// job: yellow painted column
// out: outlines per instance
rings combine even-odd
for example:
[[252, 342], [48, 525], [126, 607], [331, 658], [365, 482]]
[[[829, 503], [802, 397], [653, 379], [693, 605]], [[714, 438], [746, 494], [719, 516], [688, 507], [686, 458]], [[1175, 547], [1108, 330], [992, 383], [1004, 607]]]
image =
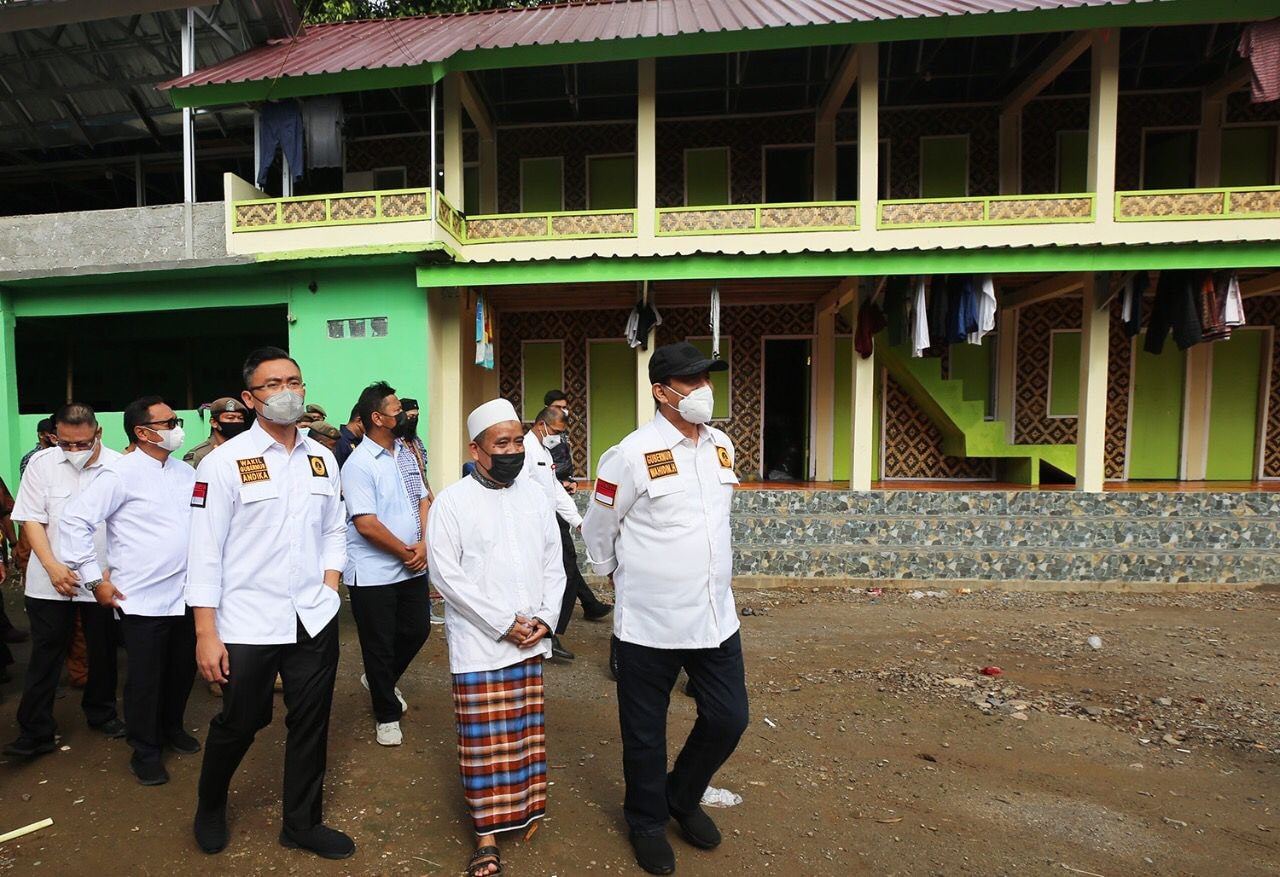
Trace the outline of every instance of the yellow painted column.
[[860, 229], [874, 231], [876, 225], [878, 204], [879, 159], [879, 125], [878, 44], [863, 44], [858, 47], [858, 115], [859, 215]]
[[636, 426], [638, 427], [651, 421], [654, 415], [654, 400], [648, 373], [648, 368], [656, 343], [656, 331], [650, 336], [648, 349], [635, 348], [636, 360]]
[[461, 83], [460, 78], [464, 73], [451, 73], [444, 78], [443, 111], [443, 151], [444, 197], [459, 211], [464, 210], [464, 186], [462, 116]]
[[1006, 443], [1015, 444], [1015, 407], [1017, 352], [1018, 309], [998, 311], [997, 351], [996, 410], [997, 419], [1004, 422], [1006, 430]]
[[428, 407], [428, 430], [429, 478], [437, 490], [458, 479], [463, 464], [469, 457], [465, 432], [465, 417], [461, 365], [464, 352], [463, 333], [468, 324], [462, 317], [463, 291], [455, 288], [432, 288], [424, 291], [427, 297]]
[[[870, 491], [873, 478], [873, 464], [875, 364], [875, 355], [864, 359], [855, 352], [852, 357], [851, 393], [851, 446], [850, 489], [856, 491]], [[865, 281], [853, 301], [853, 321], [856, 326], [859, 309], [864, 306], [869, 290], [875, 287]]]
[[1186, 383], [1184, 395], [1183, 434], [1183, 456], [1181, 470], [1181, 480], [1194, 481], [1204, 480], [1207, 469], [1211, 381], [1213, 362], [1213, 344], [1198, 344], [1186, 350]]
[[1096, 306], [1105, 297], [1110, 274], [1086, 274], [1082, 298], [1082, 327], [1078, 410], [1077, 465], [1076, 489], [1085, 492], [1102, 492], [1105, 480], [1105, 453], [1109, 348], [1110, 308]]
[[1091, 54], [1091, 92], [1087, 180], [1089, 191], [1096, 193], [1096, 222], [1100, 225], [1111, 225], [1114, 221], [1115, 181], [1119, 72], [1120, 32], [1117, 28], [1093, 31]]
[[656, 61], [653, 57], [638, 60], [638, 107], [636, 137], [637, 211], [637, 238], [644, 240], [655, 241], [656, 205]]
[[833, 478], [834, 458], [835, 344], [835, 311], [816, 314], [817, 334], [813, 350], [812, 365], [815, 378], [814, 401], [813, 477], [819, 481], [829, 481]]

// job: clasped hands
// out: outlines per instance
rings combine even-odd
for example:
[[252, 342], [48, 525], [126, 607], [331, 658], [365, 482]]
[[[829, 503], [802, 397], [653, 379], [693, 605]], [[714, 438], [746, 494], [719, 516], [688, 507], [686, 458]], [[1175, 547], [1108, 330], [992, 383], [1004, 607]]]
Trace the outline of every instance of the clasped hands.
[[530, 648], [536, 645], [546, 636], [550, 634], [549, 628], [542, 622], [535, 618], [530, 618], [521, 614], [517, 614], [515, 623], [506, 636], [507, 640], [518, 647], [524, 649]]

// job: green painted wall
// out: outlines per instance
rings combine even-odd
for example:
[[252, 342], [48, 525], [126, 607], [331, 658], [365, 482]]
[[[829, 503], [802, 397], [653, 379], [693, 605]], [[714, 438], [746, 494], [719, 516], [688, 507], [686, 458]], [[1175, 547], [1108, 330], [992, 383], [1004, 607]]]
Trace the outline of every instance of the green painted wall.
[[520, 164], [521, 180], [521, 212], [560, 211], [564, 209], [563, 200], [563, 161], [561, 157], [523, 159]]
[[1078, 193], [1087, 191], [1088, 131], [1071, 131], [1058, 132], [1057, 189], [1058, 193]]
[[1251, 480], [1255, 475], [1257, 456], [1257, 420], [1259, 408], [1259, 389], [1266, 338], [1264, 331], [1237, 330], [1229, 340], [1215, 343], [1213, 347], [1212, 383], [1210, 389], [1209, 438], [1206, 471], [1206, 480]]
[[[105, 446], [122, 452], [128, 443], [123, 426], [123, 411], [97, 411], [98, 422], [103, 431], [103, 442]], [[175, 409], [178, 416], [184, 419], [184, 430], [186, 439], [182, 448], [172, 456], [178, 459], [206, 439], [209, 432], [207, 421], [201, 422], [196, 411]], [[28, 415], [19, 415], [20, 433], [22, 443], [18, 459], [35, 445], [36, 424], [46, 415]], [[12, 487], [17, 480], [17, 463], [12, 468], [14, 479], [9, 482]]]
[[[834, 350], [834, 365], [835, 373], [833, 403], [833, 480], [846, 481], [850, 478], [851, 466], [852, 368], [853, 347], [851, 336], [836, 336]], [[877, 409], [877, 424], [879, 420], [879, 413]]]
[[531, 422], [542, 410], [545, 394], [549, 389], [563, 389], [563, 341], [525, 341], [522, 347], [522, 418]]
[[994, 335], [984, 338], [982, 345], [958, 344], [949, 346], [949, 378], [962, 381], [964, 399], [989, 403], [992, 391], [991, 380], [995, 343]]
[[589, 466], [588, 477], [594, 480], [599, 457], [607, 450], [635, 429], [636, 408], [635, 353], [625, 341], [590, 341], [588, 345]]
[[[413, 265], [406, 264], [327, 268], [315, 263], [286, 270], [229, 269], [218, 272], [171, 272], [114, 276], [109, 282], [83, 284], [73, 280], [12, 288], [5, 293], [17, 318], [135, 312], [171, 312], [175, 317], [175, 334], [180, 334], [183, 310], [271, 304], [286, 304], [293, 320], [288, 325], [289, 351], [301, 363], [309, 401], [324, 405], [335, 425], [345, 422], [360, 390], [372, 380], [386, 379], [404, 395], [416, 396], [428, 418], [425, 292], [416, 285]], [[5, 400], [9, 437], [3, 474], [16, 473], [18, 459], [31, 447], [37, 415], [17, 416], [16, 392]], [[330, 339], [328, 321], [385, 316], [388, 320], [386, 337]], [[123, 436], [118, 412], [103, 413], [104, 431], [115, 447]], [[190, 446], [203, 441], [208, 431], [190, 411], [184, 413]], [[238, 366], [228, 369], [228, 392], [239, 391]], [[0, 355], [12, 350], [12, 328], [5, 328]], [[6, 386], [12, 383], [17, 366], [5, 363]], [[2, 309], [0, 319], [9, 319], [9, 308]]]
[[1222, 136], [1220, 182], [1221, 186], [1258, 186], [1275, 184], [1276, 176], [1277, 127], [1273, 125], [1230, 128], [1223, 129]]
[[1048, 407], [1048, 415], [1052, 417], [1076, 416], [1079, 404], [1079, 381], [1081, 346], [1081, 333], [1077, 330], [1052, 332], [1050, 359], [1050, 381]]
[[1173, 344], [1166, 343], [1161, 354], [1157, 355], [1146, 352], [1142, 347], [1143, 335], [1137, 338], [1137, 352], [1133, 361], [1132, 411], [1129, 432], [1128, 477], [1133, 480], [1177, 480], [1180, 476], [1181, 438], [1186, 367], [1185, 360], [1186, 354]]
[[612, 209], [631, 209], [636, 207], [636, 160], [634, 155], [593, 157], [588, 159], [588, 207], [593, 210]]
[[[729, 370], [710, 373], [714, 395], [713, 420], [723, 420], [731, 417], [731, 391], [733, 370], [732, 347], [732, 339], [722, 336], [720, 340], [720, 358], [730, 364]], [[708, 338], [691, 338], [687, 340], [708, 358], [712, 358], [712, 340]]]
[[714, 205], [723, 205], [731, 203], [729, 181], [729, 149], [724, 147], [701, 149], [691, 149], [685, 152], [685, 170], [686, 206]]
[[921, 137], [920, 146], [920, 198], [942, 198], [967, 195], [968, 189], [968, 136]]

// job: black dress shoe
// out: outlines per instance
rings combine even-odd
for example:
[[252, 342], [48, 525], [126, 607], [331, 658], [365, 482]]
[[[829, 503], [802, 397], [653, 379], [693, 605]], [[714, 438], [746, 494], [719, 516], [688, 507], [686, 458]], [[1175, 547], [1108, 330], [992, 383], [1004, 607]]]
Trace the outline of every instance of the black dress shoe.
[[678, 824], [682, 834], [689, 843], [702, 849], [712, 849], [718, 846], [722, 840], [722, 835], [712, 819], [706, 813], [701, 806], [685, 816], [672, 811], [672, 815]]
[[602, 602], [588, 608], [584, 608], [584, 618], [589, 621], [601, 621], [613, 611], [614, 605]]
[[212, 855], [221, 852], [227, 845], [229, 838], [225, 807], [208, 809], [198, 806], [193, 826], [195, 838], [199, 847], [204, 853]]
[[651, 874], [664, 875], [672, 874], [675, 869], [675, 855], [664, 833], [656, 834], [638, 834], [633, 831], [630, 835], [630, 841], [634, 851], [637, 863], [642, 869]]
[[187, 755], [201, 752], [201, 744], [196, 738], [182, 730], [177, 730], [165, 734], [165, 744], [176, 753]]
[[140, 784], [146, 786], [157, 786], [169, 782], [169, 775], [158, 758], [144, 760], [135, 755], [130, 758], [129, 768]]
[[45, 741], [37, 742], [21, 737], [2, 748], [3, 755], [13, 757], [28, 758], [53, 752], [56, 748], [56, 743], [52, 741]]
[[571, 661], [575, 659], [575, 654], [563, 646], [557, 636], [552, 636], [552, 657], [558, 659]]
[[30, 636], [28, 631], [16, 628], [8, 628], [0, 637], [7, 644], [17, 644], [26, 642]]
[[292, 849], [304, 849], [324, 858], [333, 859], [343, 859], [352, 855], [356, 849], [352, 839], [344, 833], [320, 824], [304, 832], [297, 832], [282, 828], [279, 838], [280, 845]]
[[118, 739], [127, 735], [127, 727], [124, 722], [118, 718], [114, 718], [103, 723], [95, 725], [90, 725], [92, 729], [102, 734], [110, 739]]

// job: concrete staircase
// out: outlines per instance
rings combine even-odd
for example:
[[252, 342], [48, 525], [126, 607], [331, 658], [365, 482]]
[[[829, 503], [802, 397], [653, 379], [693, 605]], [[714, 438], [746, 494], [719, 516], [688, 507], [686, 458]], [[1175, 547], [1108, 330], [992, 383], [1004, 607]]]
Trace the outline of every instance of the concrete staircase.
[[940, 358], [913, 358], [908, 347], [890, 347], [886, 334], [882, 333], [876, 337], [876, 355], [899, 385], [943, 433], [943, 451], [951, 456], [974, 458], [996, 458], [1004, 461], [1000, 480], [1031, 485], [1039, 485], [1043, 466], [1049, 466], [1071, 479], [1076, 475], [1076, 445], [1040, 445], [1012, 444], [1007, 441], [1008, 425], [1005, 421], [985, 419], [985, 407], [982, 402], [965, 398], [963, 382], [942, 378]]

